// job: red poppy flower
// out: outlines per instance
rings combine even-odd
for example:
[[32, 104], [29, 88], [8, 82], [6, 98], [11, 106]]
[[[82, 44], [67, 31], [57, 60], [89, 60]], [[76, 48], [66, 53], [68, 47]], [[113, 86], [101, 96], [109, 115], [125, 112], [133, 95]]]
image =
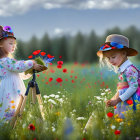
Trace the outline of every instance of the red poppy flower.
[[57, 78], [56, 80], [59, 84], [60, 83], [63, 81], [61, 78]]
[[60, 60], [62, 57], [63, 56], [59, 56]]
[[34, 50], [33, 55], [38, 55], [39, 54], [36, 50], [35, 52]]
[[110, 112], [108, 112], [107, 115], [109, 117], [113, 117], [114, 114]]
[[72, 80], [71, 79], [72, 83], [76, 82], [73, 80]]
[[75, 79], [77, 79], [77, 76], [75, 76]]
[[50, 72], [53, 73], [56, 71], [52, 69], [51, 70], [50, 68]]
[[48, 58], [52, 58], [55, 57], [49, 54], [47, 56]]
[[48, 63], [51, 65], [52, 65], [52, 63]]
[[58, 61], [57, 64], [59, 65], [63, 65], [63, 61]]
[[42, 52], [40, 51], [42, 50], [37, 50], [38, 53]]
[[57, 68], [61, 69], [62, 67], [62, 65], [57, 65]]
[[114, 106], [114, 110], [115, 109], [118, 107]]
[[127, 102], [126, 100], [127, 104], [131, 105], [132, 103], [133, 105], [133, 100], [127, 100]]
[[68, 79], [65, 79], [65, 81], [68, 81]]
[[38, 55], [39, 54], [41, 50], [37, 50], [33, 52], [33, 55]]
[[33, 124], [29, 124], [28, 129], [33, 130], [31, 131], [35, 131], [35, 126]]
[[37, 74], [37, 78], [38, 77], [41, 75]]
[[74, 73], [74, 70], [71, 70], [71, 73]]
[[34, 57], [31, 55], [27, 57], [30, 59]]
[[67, 69], [63, 69], [63, 72], [66, 73], [67, 71]]
[[49, 81], [50, 83], [53, 79], [51, 76], [49, 79]]
[[115, 130], [114, 134], [116, 135], [120, 135], [121, 131], [119, 130]]
[[47, 54], [44, 52], [39, 53], [43, 56]]

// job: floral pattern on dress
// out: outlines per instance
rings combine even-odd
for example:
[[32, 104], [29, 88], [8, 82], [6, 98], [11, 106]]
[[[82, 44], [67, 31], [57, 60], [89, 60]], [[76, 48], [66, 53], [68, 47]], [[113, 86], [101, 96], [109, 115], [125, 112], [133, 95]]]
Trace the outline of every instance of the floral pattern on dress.
[[22, 72], [23, 72], [29, 69], [30, 66], [30, 69], [33, 65], [33, 62], [31, 60], [23, 61], [25, 60], [18, 61], [14, 59], [8, 57], [1, 59], [0, 58], [0, 62], [1, 68], [5, 68], [1, 71], [5, 74], [7, 73], [3, 70], [6, 69], [10, 71], [14, 71], [19, 73]]
[[25, 71], [29, 69], [33, 66], [33, 62], [31, 60], [23, 61], [25, 60], [18, 61], [12, 58], [7, 57], [5, 58], [0, 59], [0, 78], [1, 82], [0, 83], [0, 120], [4, 121], [9, 120], [12, 118], [18, 106], [20, 99], [21, 94], [23, 96], [25, 95], [26, 89], [23, 81], [20, 76], [20, 73]]
[[127, 81], [129, 86], [132, 86], [138, 88], [138, 72], [134, 67], [130, 66], [131, 67], [128, 67], [124, 73], [125, 73]]

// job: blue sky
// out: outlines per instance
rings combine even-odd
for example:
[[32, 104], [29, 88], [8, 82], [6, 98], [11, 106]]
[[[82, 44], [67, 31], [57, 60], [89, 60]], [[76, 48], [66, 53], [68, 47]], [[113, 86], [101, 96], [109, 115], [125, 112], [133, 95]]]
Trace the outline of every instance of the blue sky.
[[140, 4], [139, 0], [81, 0], [52, 0], [54, 1], [48, 0], [39, 0], [41, 1], [34, 0], [30, 0], [30, 3], [26, 0], [14, 0], [9, 2], [8, 0], [0, 0], [0, 23], [2, 26], [9, 25], [11, 26], [14, 32], [17, 39], [28, 40], [35, 34], [40, 39], [46, 31], [50, 36], [55, 36], [61, 34], [69, 34], [73, 35], [80, 31], [84, 33], [89, 33], [93, 29], [96, 33], [100, 35], [104, 33], [106, 29], [110, 29], [116, 26], [120, 27], [121, 29], [125, 29], [131, 25], [135, 25], [140, 30]]

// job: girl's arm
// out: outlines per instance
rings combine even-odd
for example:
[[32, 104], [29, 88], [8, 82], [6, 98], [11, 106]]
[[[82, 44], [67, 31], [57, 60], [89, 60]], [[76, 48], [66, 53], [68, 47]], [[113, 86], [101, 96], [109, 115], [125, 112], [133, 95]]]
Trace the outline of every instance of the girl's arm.
[[117, 90], [117, 93], [109, 100], [114, 100], [118, 98], [119, 96], [119, 92]]
[[18, 61], [14, 59], [10, 58], [6, 57], [8, 58], [4, 58], [0, 60], [0, 65], [7, 69], [7, 70], [20, 73], [25, 71], [33, 67], [34, 63], [34, 61], [33, 60], [29, 60], [25, 61], [24, 60]]

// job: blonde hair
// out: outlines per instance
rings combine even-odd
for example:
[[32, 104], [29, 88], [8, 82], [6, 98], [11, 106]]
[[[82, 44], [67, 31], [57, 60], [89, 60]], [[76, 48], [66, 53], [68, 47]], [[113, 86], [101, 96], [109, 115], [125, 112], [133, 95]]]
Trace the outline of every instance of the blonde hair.
[[101, 56], [100, 54], [99, 60], [100, 66], [101, 67], [107, 66], [109, 69], [110, 70], [112, 70], [117, 73], [118, 67], [116, 66], [111, 65], [107, 57], [106, 58], [106, 53], [115, 53], [113, 52], [121, 53], [125, 52], [126, 54], [126, 58], [127, 56], [127, 52], [123, 49], [118, 50], [120, 49], [113, 49], [115, 50], [103, 51]]
[[[1, 39], [0, 40], [0, 58], [2, 58], [8, 55], [8, 57], [13, 58], [15, 57], [10, 53], [7, 53], [4, 49], [3, 44], [5, 40], [5, 38]], [[17, 46], [16, 39], [15, 41], [15, 42]], [[13, 37], [9, 37], [7, 38], [11, 38]], [[16, 47], [15, 46], [15, 48], [16, 48]]]

